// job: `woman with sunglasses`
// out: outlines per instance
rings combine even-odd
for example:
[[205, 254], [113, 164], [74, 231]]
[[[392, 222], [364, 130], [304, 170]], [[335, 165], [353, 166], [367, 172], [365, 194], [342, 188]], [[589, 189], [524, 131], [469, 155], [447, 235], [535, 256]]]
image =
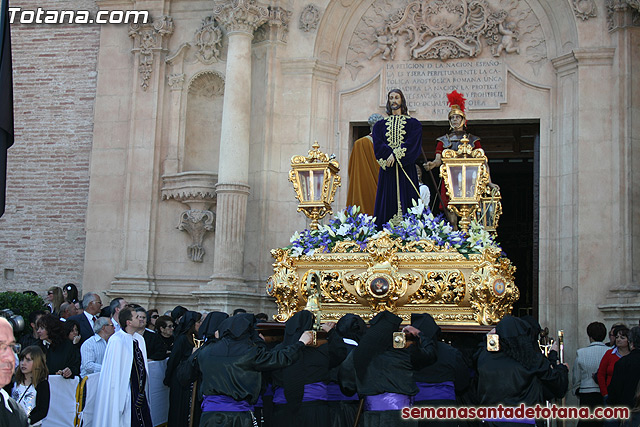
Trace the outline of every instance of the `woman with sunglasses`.
[[158, 310], [156, 309], [151, 309], [147, 311], [147, 324], [146, 328], [152, 331], [156, 331], [156, 325], [155, 327], [156, 322], [159, 317]]
[[165, 358], [169, 356], [173, 348], [174, 340], [174, 331], [175, 327], [173, 322], [170, 316], [160, 316], [156, 321], [156, 329], [164, 345], [166, 355]]

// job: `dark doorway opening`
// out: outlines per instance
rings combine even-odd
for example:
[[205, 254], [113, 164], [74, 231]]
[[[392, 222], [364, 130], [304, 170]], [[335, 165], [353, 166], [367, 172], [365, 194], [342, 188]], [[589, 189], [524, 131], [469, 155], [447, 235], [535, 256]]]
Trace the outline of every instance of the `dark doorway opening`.
[[[503, 213], [500, 219], [497, 238], [507, 256], [516, 267], [515, 282], [520, 291], [520, 300], [515, 304], [513, 314], [519, 316], [528, 314], [538, 318], [538, 266], [539, 254], [538, 250], [539, 222], [538, 218], [539, 190], [539, 120], [515, 120], [511, 121], [475, 121], [467, 127], [469, 132], [481, 138], [482, 146], [489, 160], [492, 180], [501, 187]], [[448, 122], [423, 122], [423, 151], [428, 161], [435, 158], [436, 138], [448, 132], [449, 128]], [[437, 191], [430, 176], [424, 173], [423, 182], [430, 187], [433, 212], [440, 212], [439, 202], [433, 202]], [[368, 134], [370, 129], [366, 124], [354, 123], [352, 127], [353, 141]], [[438, 172], [434, 170], [434, 178], [437, 184], [440, 180]]]

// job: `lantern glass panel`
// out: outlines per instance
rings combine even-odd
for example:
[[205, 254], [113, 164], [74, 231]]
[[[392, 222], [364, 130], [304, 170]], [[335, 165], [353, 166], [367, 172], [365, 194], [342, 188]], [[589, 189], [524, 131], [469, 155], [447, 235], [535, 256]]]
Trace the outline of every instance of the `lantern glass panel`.
[[311, 170], [314, 191], [313, 192], [313, 201], [322, 201], [322, 192], [324, 176], [324, 169], [319, 170]]
[[463, 192], [463, 176], [464, 166], [450, 166], [450, 180], [454, 198], [458, 198], [463, 197], [462, 190]]
[[469, 198], [475, 198], [475, 190], [478, 174], [478, 168], [473, 166], [469, 167], [466, 167], [465, 193], [464, 197]]
[[310, 201], [310, 191], [311, 193], [310, 185], [311, 179], [309, 175], [309, 171], [303, 170], [297, 172], [298, 176], [298, 180], [300, 187], [301, 194], [302, 200], [300, 201]]

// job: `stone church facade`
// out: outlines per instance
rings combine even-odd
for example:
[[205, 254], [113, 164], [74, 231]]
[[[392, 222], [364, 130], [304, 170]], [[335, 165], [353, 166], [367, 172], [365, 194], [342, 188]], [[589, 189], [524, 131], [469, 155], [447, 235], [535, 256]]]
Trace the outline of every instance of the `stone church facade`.
[[[136, 25], [12, 25], [17, 143], [9, 151], [8, 210], [0, 222], [0, 288], [40, 290], [72, 281], [89, 290], [164, 309], [179, 304], [208, 310], [244, 307], [258, 311], [275, 312], [263, 288], [271, 270], [270, 249], [287, 245], [290, 235], [306, 226], [287, 178], [292, 155], [306, 154], [314, 140], [341, 163], [343, 182], [333, 209], [341, 209], [346, 201], [346, 166], [354, 136], [353, 126], [375, 112], [383, 113], [386, 92], [398, 86], [407, 94], [411, 115], [426, 123], [446, 118], [445, 93], [457, 88], [468, 97], [468, 119], [489, 122], [532, 120], [539, 122], [538, 167], [538, 314], [541, 324], [565, 330], [570, 351], [586, 343], [585, 326], [593, 320], [637, 322], [640, 317], [640, 123], [639, 119], [640, 5], [636, 0], [456, 0], [188, 1], [85, 0], [80, 3], [89, 10], [148, 10], [153, 21]], [[34, 1], [13, 1], [26, 9], [38, 7]]]

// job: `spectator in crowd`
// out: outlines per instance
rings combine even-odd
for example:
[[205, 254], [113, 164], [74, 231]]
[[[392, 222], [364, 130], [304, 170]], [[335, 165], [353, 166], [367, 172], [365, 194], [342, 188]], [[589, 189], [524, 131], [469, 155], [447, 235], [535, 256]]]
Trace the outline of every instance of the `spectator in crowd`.
[[60, 309], [60, 320], [64, 322], [65, 321], [69, 318], [78, 314], [78, 310], [75, 304], [74, 303], [70, 303], [65, 301], [61, 304]]
[[66, 378], [72, 378], [80, 373], [80, 354], [79, 349], [72, 344], [65, 335], [62, 327], [62, 323], [51, 314], [48, 314], [41, 317], [37, 323], [37, 332], [41, 341], [40, 345], [46, 357], [46, 362], [48, 370], [51, 375], [60, 375]]
[[133, 427], [152, 426], [147, 394], [148, 382], [148, 370], [146, 352], [143, 337], [137, 332], [146, 326], [146, 319], [129, 307], [120, 309], [118, 314], [122, 329], [111, 336], [108, 341], [97, 390], [94, 418], [94, 427], [100, 427], [129, 426]]
[[177, 370], [178, 365], [189, 358], [193, 351], [195, 345], [194, 340], [194, 336], [197, 330], [196, 324], [200, 322], [202, 314], [194, 311], [188, 311], [183, 317], [178, 330], [175, 334], [176, 337], [174, 346], [168, 361], [164, 380], [164, 384], [170, 388], [169, 402], [168, 427], [181, 427], [188, 424], [190, 408], [190, 386], [185, 387], [181, 385], [178, 379]]
[[30, 313], [28, 319], [32, 332], [31, 334], [25, 334], [21, 336], [19, 341], [22, 349], [32, 345], [38, 345], [39, 339], [37, 333], [37, 329], [36, 324], [38, 319], [42, 316], [46, 314], [46, 312], [42, 310], [37, 310]]
[[605, 403], [608, 393], [608, 387], [612, 377], [615, 364], [623, 357], [630, 353], [629, 343], [628, 339], [629, 333], [629, 329], [624, 325], [619, 325], [614, 327], [615, 341], [615, 346], [606, 352], [602, 358], [597, 372], [598, 384], [600, 389], [601, 395], [605, 397]]
[[[640, 327], [636, 326], [631, 329], [628, 340], [631, 348], [630, 353], [615, 363], [612, 377], [608, 389], [608, 397], [607, 404], [610, 406], [625, 406], [633, 409], [636, 405], [636, 396], [638, 392], [638, 386], [640, 383]], [[636, 427], [639, 424], [631, 424]]]
[[63, 332], [72, 343], [79, 349], [81, 344], [80, 345], [81, 338], [79, 330], [79, 325], [77, 321], [73, 320], [69, 320], [63, 323]]
[[46, 417], [49, 409], [50, 397], [50, 389], [48, 381], [48, 370], [46, 364], [44, 354], [39, 346], [29, 346], [22, 350], [19, 359], [20, 360], [19, 367], [15, 374], [11, 397], [18, 403], [19, 403], [27, 415], [29, 422], [32, 427], [42, 425], [41, 421]]
[[95, 323], [98, 318], [97, 316], [100, 312], [102, 305], [101, 297], [97, 294], [92, 292], [87, 292], [82, 299], [82, 304], [83, 312], [69, 318], [69, 320], [74, 320], [78, 322], [81, 339], [80, 340], [80, 346], [86, 340], [94, 334], [94, 327]]
[[269, 318], [267, 314], [265, 313], [257, 313], [255, 316], [257, 323], [265, 323], [269, 322]]
[[[196, 369], [202, 373], [203, 412], [200, 425], [205, 427], [224, 426], [253, 426], [252, 406], [256, 403], [262, 383], [261, 372], [288, 366], [297, 359], [302, 348], [312, 342], [310, 332], [303, 333], [297, 341], [276, 351], [268, 351], [264, 346], [256, 345], [255, 340], [256, 335], [254, 330], [255, 320], [252, 314], [240, 314], [224, 320], [220, 326], [220, 339], [202, 347], [189, 359]], [[191, 381], [196, 377], [186, 378], [185, 383]]]
[[[339, 366], [346, 358], [357, 346], [366, 331], [366, 324], [360, 316], [353, 314], [346, 314], [340, 318], [335, 327], [328, 336], [330, 376], [330, 381], [327, 386], [328, 396], [328, 402], [332, 427], [352, 427], [354, 424], [359, 404], [359, 398], [357, 395], [349, 396], [344, 395], [340, 389], [338, 378]], [[268, 400], [265, 404], [265, 413], [268, 412]]]
[[19, 347], [16, 343], [11, 324], [4, 318], [0, 316], [0, 426], [23, 427], [28, 427], [29, 423], [26, 415], [17, 402], [9, 396], [4, 387], [11, 383], [14, 372], [16, 356], [16, 351]]
[[170, 316], [160, 316], [156, 322], [156, 326], [162, 340], [165, 350], [166, 355], [165, 358], [169, 356], [173, 348], [174, 342], [174, 335], [175, 325]]
[[615, 347], [616, 343], [616, 336], [615, 332], [616, 328], [620, 327], [621, 326], [626, 326], [622, 323], [614, 323], [608, 333], [609, 340], [610, 341], [605, 344], [609, 347]]
[[[600, 322], [593, 322], [588, 325], [587, 330], [587, 334], [590, 342], [589, 346], [581, 348], [577, 350], [577, 355], [572, 372], [572, 380], [576, 394], [579, 398], [580, 406], [593, 409], [597, 407], [602, 407], [604, 402], [598, 386], [594, 379], [601, 361], [608, 348], [603, 342], [607, 334], [606, 326]], [[602, 426], [602, 420], [586, 420], [582, 419], [578, 421], [578, 426]]]
[[[450, 345], [440, 340], [441, 330], [430, 314], [411, 314], [411, 324], [421, 332], [424, 336], [433, 340], [437, 353], [437, 361], [414, 372], [414, 378], [419, 389], [418, 394], [414, 396], [414, 405], [435, 407], [450, 406], [456, 406], [457, 397], [470, 385], [470, 377], [468, 368], [464, 361], [460, 352]], [[456, 421], [438, 420], [418, 421], [418, 426], [422, 427], [431, 426], [456, 426]]]
[[75, 305], [79, 305], [79, 295], [78, 290], [75, 284], [71, 283], [67, 283], [62, 287], [63, 296], [64, 300]]
[[51, 286], [47, 291], [47, 296], [46, 298], [48, 302], [47, 305], [51, 313], [58, 318], [60, 317], [60, 307], [64, 300], [61, 288], [56, 286]]
[[84, 341], [81, 347], [81, 369], [80, 376], [83, 377], [93, 373], [100, 372], [102, 365], [104, 356], [109, 338], [113, 335], [115, 331], [114, 326], [109, 317], [102, 317], [97, 319], [94, 325], [94, 330], [95, 334], [88, 339]]
[[111, 318], [115, 328], [115, 331], [118, 332], [121, 328], [120, 324], [118, 323], [119, 313], [128, 303], [124, 298], [117, 297], [117, 298], [112, 299], [109, 306]]
[[[478, 404], [482, 406], [496, 406], [500, 404], [514, 407], [523, 403], [531, 408], [550, 399], [563, 397], [568, 387], [568, 367], [564, 364], [557, 364], [557, 342], [552, 349], [547, 360], [530, 338], [533, 334], [530, 325], [523, 320], [507, 315], [496, 325], [496, 332], [499, 336], [499, 351], [489, 351], [484, 347], [477, 356], [478, 383], [477, 388]], [[484, 420], [487, 427], [515, 425], [506, 420]]]
[[158, 311], [157, 309], [151, 309], [147, 311], [147, 329], [151, 330], [152, 331], [156, 331], [155, 324], [159, 316]]
[[401, 419], [400, 412], [403, 407], [410, 406], [410, 398], [419, 392], [412, 372], [436, 362], [436, 349], [433, 340], [423, 334], [413, 326], [404, 326], [403, 331], [417, 340], [415, 344], [404, 348], [393, 348], [393, 333], [399, 330], [402, 319], [388, 311], [382, 311], [370, 321], [370, 326], [358, 345], [344, 361], [339, 369], [339, 378], [342, 388], [347, 395], [357, 392], [360, 398], [365, 397], [363, 421], [363, 426], [401, 426], [406, 422]]

